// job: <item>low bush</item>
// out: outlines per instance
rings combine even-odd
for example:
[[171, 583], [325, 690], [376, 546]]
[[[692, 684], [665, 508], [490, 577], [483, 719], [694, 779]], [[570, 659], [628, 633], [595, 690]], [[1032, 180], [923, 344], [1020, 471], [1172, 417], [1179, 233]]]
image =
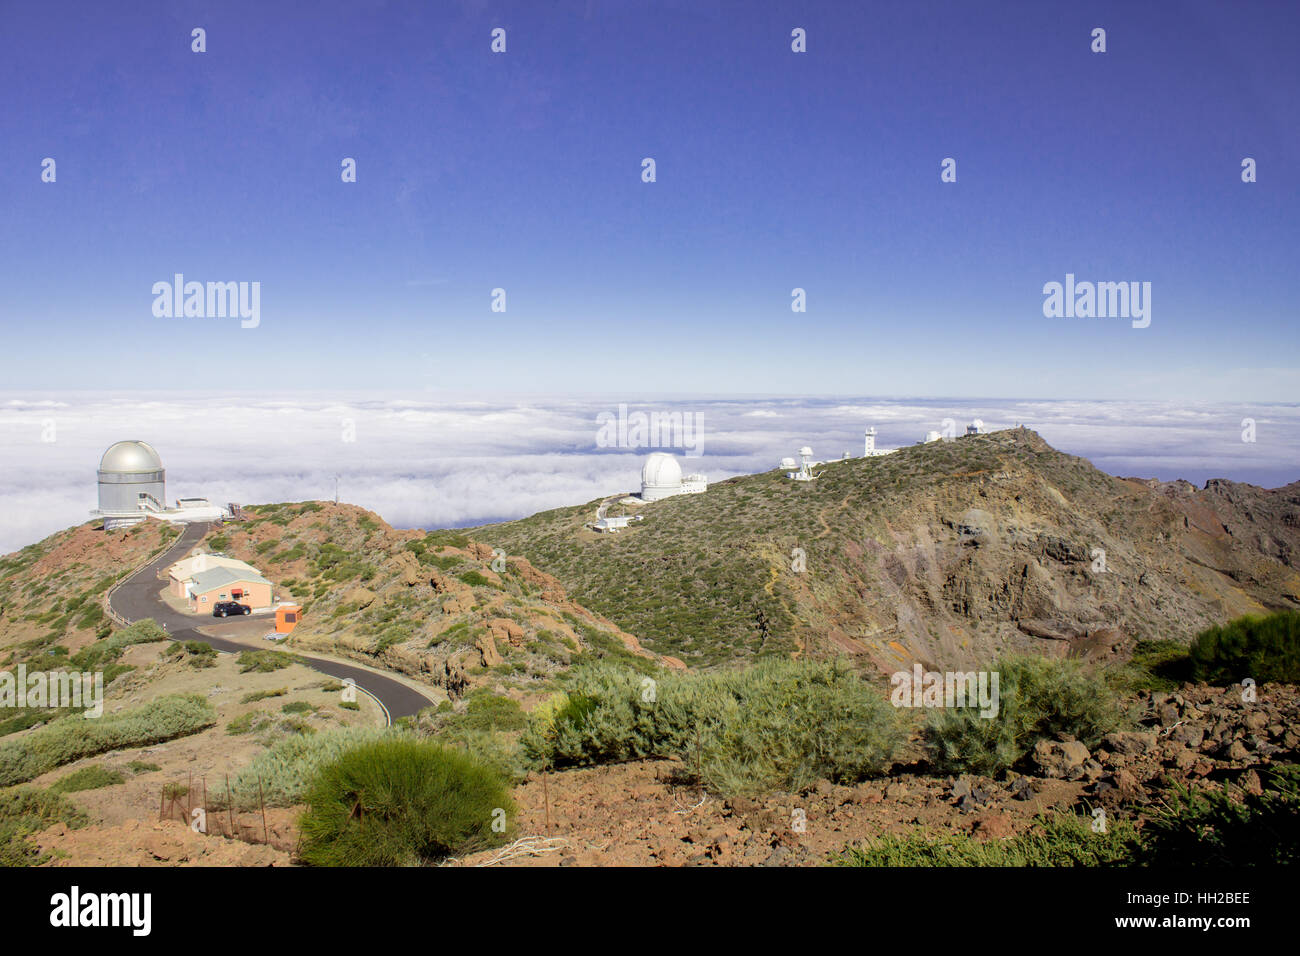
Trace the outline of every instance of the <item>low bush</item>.
[[458, 575], [459, 579], [465, 583], [473, 587], [486, 587], [495, 586], [492, 582], [481, 573], [475, 570], [470, 570]]
[[180, 645], [188, 665], [198, 668], [206, 668], [215, 666], [218, 652], [210, 645], [201, 641], [187, 641]]
[[1138, 862], [1142, 848], [1142, 836], [1132, 824], [1124, 820], [1111, 821], [1104, 834], [1092, 832], [1091, 819], [1069, 813], [1052, 813], [1036, 819], [1030, 828], [1010, 839], [982, 842], [966, 833], [942, 835], [913, 830], [904, 836], [882, 836], [847, 850], [834, 861], [837, 865], [871, 867], [1017, 867], [1124, 866]]
[[105, 638], [88, 645], [70, 658], [70, 664], [83, 671], [102, 669], [118, 659], [126, 647], [136, 644], [158, 642], [168, 640], [168, 634], [152, 619], [143, 619], [126, 627], [113, 631]]
[[1240, 682], [1245, 678], [1252, 678], [1257, 684], [1267, 682], [1300, 683], [1300, 612], [1282, 611], [1262, 616], [1244, 616], [1220, 626], [1207, 629], [1195, 638], [1189, 651], [1193, 679], [1220, 685]]
[[288, 687], [281, 687], [260, 691], [255, 691], [243, 695], [240, 700], [241, 703], [251, 703], [263, 700], [269, 698], [287, 695]]
[[657, 678], [605, 665], [579, 668], [567, 679], [565, 692], [534, 708], [520, 742], [531, 765], [559, 767], [653, 757], [681, 756], [706, 787], [722, 794], [758, 793], [770, 790], [800, 791], [822, 778], [838, 782], [855, 781], [887, 770], [903, 737], [902, 721], [882, 695], [841, 664], [773, 660], [737, 672], [664, 674]]
[[468, 755], [429, 742], [401, 736], [394, 736], [347, 750], [318, 771], [307, 794], [308, 810], [300, 817], [302, 861], [316, 866], [403, 866], [435, 862], [454, 854], [472, 852], [506, 840], [514, 808], [501, 777]]
[[268, 673], [287, 667], [296, 662], [296, 656], [286, 652], [273, 650], [257, 650], [240, 652], [237, 661], [241, 673], [255, 672], [260, 673]]
[[1185, 682], [1192, 680], [1192, 670], [1188, 647], [1169, 639], [1138, 641], [1129, 662], [1114, 673], [1114, 683], [1128, 694], [1143, 691], [1172, 691]]
[[[377, 740], [398, 732], [377, 728], [346, 727], [309, 735], [296, 735], [281, 739], [259, 754], [231, 780], [231, 793], [236, 810], [251, 810], [259, 805], [259, 781], [267, 805], [285, 807], [301, 804], [312, 779], [319, 767], [334, 760], [348, 749]], [[223, 787], [212, 798], [213, 805], [224, 809], [227, 802]]]
[[56, 793], [66, 793], [97, 789], [122, 783], [126, 780], [119, 771], [106, 768], [97, 764], [82, 768], [60, 779], [49, 787], [50, 791]]
[[225, 729], [226, 735], [242, 735], [251, 731], [269, 719], [265, 713], [259, 710], [251, 710], [232, 719], [227, 724]]
[[0, 867], [37, 865], [42, 861], [42, 856], [34, 845], [28, 841], [27, 837], [60, 822], [74, 829], [84, 826], [89, 822], [88, 816], [60, 794], [25, 786], [0, 790]]
[[1293, 865], [1300, 862], [1300, 764], [1281, 764], [1259, 772], [1263, 792], [1257, 794], [1234, 787], [1216, 790], [1176, 787], [1164, 794], [1164, 807], [1143, 829], [1149, 843], [1149, 855], [1154, 863], [1170, 866], [1206, 866]]
[[174, 695], [161, 698], [137, 709], [93, 719], [78, 715], [61, 718], [17, 740], [0, 743], [0, 787], [20, 783], [75, 760], [115, 750], [150, 745], [195, 733], [216, 723], [216, 712], [204, 698], [196, 695]]
[[995, 717], [984, 717], [977, 706], [943, 708], [932, 713], [922, 733], [931, 763], [939, 773], [973, 773], [992, 777], [1024, 761], [1038, 740], [1070, 736], [1090, 747], [1123, 723], [1117, 694], [1106, 680], [1077, 661], [1013, 655], [1000, 661], [996, 668], [999, 678], [999, 708]]

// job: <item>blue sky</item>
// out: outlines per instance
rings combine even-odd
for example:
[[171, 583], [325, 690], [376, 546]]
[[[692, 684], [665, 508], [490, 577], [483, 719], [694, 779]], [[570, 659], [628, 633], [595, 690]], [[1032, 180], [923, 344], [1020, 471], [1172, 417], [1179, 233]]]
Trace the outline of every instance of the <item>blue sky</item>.
[[[221, 388], [252, 393], [274, 388], [701, 395], [745, 393], [1293, 402], [1300, 394], [1296, 285], [1300, 248], [1300, 7], [1292, 3], [613, 3], [173, 3], [4, 5], [0, 33], [0, 289], [0, 387], [34, 389]], [[261, 282], [261, 325], [248, 330], [229, 318], [155, 318], [151, 285], [181, 272], [190, 280]], [[1150, 281], [1153, 321], [1044, 318], [1042, 286], [1069, 273], [1094, 281]], [[807, 29], [808, 53], [790, 52], [791, 28]], [[791, 288], [807, 289], [808, 312], [790, 312]], [[507, 29], [507, 53], [489, 52], [492, 28]], [[357, 159], [358, 182], [340, 182], [342, 157]], [[1259, 182], [1241, 183], [1240, 161], [1256, 158]], [[942, 158], [957, 159], [957, 183], [940, 183]], [[1107, 53], [1089, 51], [1091, 29], [1107, 29]], [[190, 30], [207, 29], [207, 53], [190, 52]], [[42, 158], [57, 160], [57, 183], [40, 182]], [[658, 182], [641, 183], [641, 159], [656, 159]], [[495, 287], [507, 290], [507, 313], [489, 311]]]

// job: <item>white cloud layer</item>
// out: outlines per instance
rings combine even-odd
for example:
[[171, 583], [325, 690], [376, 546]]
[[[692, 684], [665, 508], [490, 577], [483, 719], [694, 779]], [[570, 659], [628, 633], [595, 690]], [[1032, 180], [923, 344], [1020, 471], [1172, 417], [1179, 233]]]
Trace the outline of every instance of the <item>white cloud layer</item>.
[[[631, 398], [446, 399], [367, 396], [113, 393], [80, 394], [0, 393], [0, 552], [9, 552], [85, 519], [96, 503], [95, 471], [103, 450], [116, 440], [144, 439], [158, 448], [167, 471], [167, 497], [197, 496], [244, 503], [332, 498], [337, 474], [341, 499], [372, 509], [398, 527], [450, 527], [513, 518], [638, 487], [640, 465], [647, 449], [599, 447], [597, 415], [605, 411], [693, 413], [703, 434], [702, 456], [683, 462], [684, 470], [705, 472], [712, 481], [771, 468], [806, 443], [820, 459], [861, 454], [863, 427], [875, 424], [878, 448], [911, 444], [952, 418], [960, 427], [977, 416], [992, 430], [1027, 423], [1058, 449], [1087, 458], [1108, 473], [1195, 481], [1220, 476], [1273, 487], [1300, 477], [1300, 405], [1198, 405], [1154, 402], [762, 399], [642, 400]], [[1242, 421], [1255, 420], [1257, 441], [1242, 442]]]

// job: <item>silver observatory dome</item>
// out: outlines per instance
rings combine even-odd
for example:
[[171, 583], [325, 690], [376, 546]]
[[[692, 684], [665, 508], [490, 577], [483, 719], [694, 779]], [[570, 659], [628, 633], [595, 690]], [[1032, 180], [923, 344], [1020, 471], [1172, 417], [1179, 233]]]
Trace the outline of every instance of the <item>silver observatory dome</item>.
[[102, 457], [98, 472], [98, 493], [99, 511], [106, 516], [139, 516], [142, 510], [163, 509], [165, 500], [165, 474], [160, 457], [155, 449], [145, 441], [119, 441], [109, 447]]

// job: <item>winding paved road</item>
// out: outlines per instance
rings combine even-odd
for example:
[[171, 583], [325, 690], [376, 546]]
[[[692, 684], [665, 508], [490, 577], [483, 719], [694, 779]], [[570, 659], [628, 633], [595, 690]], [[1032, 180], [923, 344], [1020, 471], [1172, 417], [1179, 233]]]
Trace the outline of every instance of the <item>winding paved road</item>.
[[[198, 632], [196, 618], [174, 611], [158, 596], [162, 586], [158, 576], [159, 572], [184, 557], [207, 533], [207, 523], [194, 523], [186, 526], [180, 538], [158, 558], [132, 575], [109, 593], [109, 605], [114, 612], [129, 622], [151, 617], [164, 627], [173, 641], [202, 641], [220, 652], [237, 653], [250, 650], [246, 644]], [[408, 685], [370, 670], [336, 661], [317, 658], [294, 651], [308, 666], [337, 679], [351, 678], [357, 686], [377, 699], [391, 720], [414, 714], [435, 702]], [[225, 621], [214, 617], [200, 626], [220, 631], [225, 624], [239, 624], [242, 618]]]

